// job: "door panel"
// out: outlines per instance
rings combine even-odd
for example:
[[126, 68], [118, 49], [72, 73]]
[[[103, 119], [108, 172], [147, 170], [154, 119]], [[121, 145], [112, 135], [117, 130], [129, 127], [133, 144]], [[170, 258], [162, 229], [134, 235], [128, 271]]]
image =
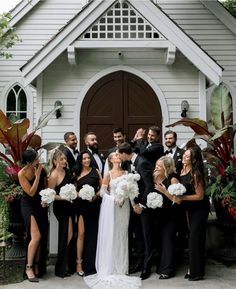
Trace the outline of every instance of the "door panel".
[[94, 131], [98, 138], [100, 150], [104, 153], [110, 148], [114, 146], [112, 134], [112, 129], [116, 127], [123, 127], [127, 135], [128, 140], [133, 138], [134, 134], [139, 127], [147, 128], [152, 125], [158, 125], [161, 129], [162, 125], [162, 118], [160, 105], [157, 96], [148, 84], [138, 77], [130, 73], [119, 71], [110, 74], [104, 77], [95, 83], [88, 92], [82, 104], [81, 111], [80, 128], [81, 126], [81, 142], [80, 147], [84, 148], [83, 136], [89, 131]]

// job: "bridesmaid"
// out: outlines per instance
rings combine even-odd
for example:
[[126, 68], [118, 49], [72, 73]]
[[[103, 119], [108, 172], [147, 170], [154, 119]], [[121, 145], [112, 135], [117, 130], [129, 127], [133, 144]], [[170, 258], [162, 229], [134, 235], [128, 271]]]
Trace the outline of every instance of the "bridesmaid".
[[22, 169], [19, 171], [18, 176], [19, 182], [24, 192], [21, 201], [21, 210], [25, 225], [27, 237], [27, 246], [26, 267], [25, 274], [30, 282], [39, 282], [37, 277], [41, 277], [46, 271], [47, 244], [48, 228], [48, 221], [47, 208], [41, 206], [41, 197], [38, 193], [46, 187], [46, 172], [40, 163], [37, 152], [32, 149], [28, 149], [22, 153]]
[[71, 243], [73, 235], [73, 222], [74, 220], [73, 207], [71, 202], [64, 200], [62, 200], [59, 194], [61, 187], [67, 184], [72, 183], [72, 176], [70, 172], [67, 168], [67, 159], [64, 153], [58, 149], [52, 154], [51, 165], [52, 167], [48, 179], [48, 187], [56, 191], [56, 195], [55, 200], [53, 203], [53, 211], [58, 221], [59, 226], [58, 237], [58, 249], [57, 260], [55, 266], [55, 275], [62, 278], [70, 276], [73, 271], [73, 262], [71, 250]]
[[182, 196], [174, 197], [174, 201], [182, 206], [186, 210], [188, 223], [189, 223], [189, 269], [185, 277], [190, 281], [196, 281], [204, 279], [205, 267], [205, 252], [206, 234], [207, 220], [210, 206], [208, 197], [204, 193], [205, 188], [204, 175], [204, 168], [201, 150], [196, 146], [189, 148], [184, 152], [182, 160], [183, 167], [180, 176], [180, 181], [186, 188], [186, 194]]
[[179, 207], [177, 204], [173, 204], [173, 198], [168, 191], [168, 187], [172, 184], [179, 183], [179, 178], [176, 172], [175, 163], [173, 158], [168, 156], [162, 156], [156, 163], [155, 169], [153, 175], [155, 187], [158, 193], [162, 193], [163, 199], [163, 207], [157, 210], [158, 232], [160, 240], [160, 262], [159, 267], [157, 271], [160, 275], [159, 279], [168, 279], [174, 276], [175, 272], [175, 248], [176, 244], [177, 222]]
[[[102, 182], [102, 177], [98, 169], [91, 167], [91, 161], [89, 153], [86, 151], [82, 151], [79, 155], [77, 165], [75, 166], [75, 170], [74, 174], [75, 178], [75, 183], [78, 193], [83, 186], [83, 185], [87, 184], [93, 187], [95, 191], [95, 195], [92, 201], [83, 200], [78, 198], [74, 201], [77, 219], [78, 234], [77, 241], [77, 261], [76, 259], [77, 266], [76, 271], [79, 276], [88, 275], [96, 273], [95, 264], [96, 251], [97, 243], [98, 227], [98, 223], [100, 208], [101, 201], [100, 194], [100, 190]], [[83, 263], [83, 269], [82, 266], [82, 261]]]

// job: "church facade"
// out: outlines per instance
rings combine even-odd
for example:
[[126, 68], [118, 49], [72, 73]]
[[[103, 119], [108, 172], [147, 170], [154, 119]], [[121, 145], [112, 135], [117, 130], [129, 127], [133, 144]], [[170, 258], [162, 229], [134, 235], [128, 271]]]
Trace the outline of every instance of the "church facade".
[[[74, 0], [22, 0], [12, 12], [12, 18], [9, 24], [16, 28], [16, 32], [21, 40], [10, 49], [11, 59], [0, 59], [0, 108], [8, 114], [13, 113], [31, 119], [31, 127], [35, 126], [40, 116], [51, 110], [59, 100], [62, 104], [61, 117], [51, 119], [46, 127], [40, 132], [43, 142], [63, 142], [63, 136], [66, 131], [73, 131], [82, 139], [87, 130], [96, 132], [102, 150], [109, 148], [112, 142], [112, 127], [124, 127], [129, 139], [139, 127], [147, 127], [154, 124], [160, 127], [163, 135], [167, 124], [172, 123], [181, 118], [183, 100], [189, 103], [187, 117], [209, 120], [208, 105], [214, 88], [223, 82], [228, 88], [232, 96], [232, 108], [235, 122], [236, 106], [236, 20], [218, 1], [190, 0], [158, 0], [154, 1], [148, 0], [139, 1], [135, 0], [103, 0], [86, 1]], [[175, 128], [179, 144], [185, 143], [194, 133], [188, 128], [180, 126]]]

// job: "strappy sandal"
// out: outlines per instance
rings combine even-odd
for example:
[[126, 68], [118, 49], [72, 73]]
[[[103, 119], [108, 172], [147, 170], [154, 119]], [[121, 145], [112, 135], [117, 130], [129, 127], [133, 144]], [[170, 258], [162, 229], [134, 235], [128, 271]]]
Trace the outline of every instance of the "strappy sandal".
[[27, 277], [27, 278], [29, 282], [35, 282], [33, 283], [39, 282], [39, 279], [34, 275], [30, 277], [28, 276], [27, 272], [29, 272], [31, 270], [33, 273], [33, 266], [28, 264], [27, 263], [25, 272]]
[[[81, 277], [85, 276], [84, 275], [84, 272], [81, 268], [81, 270], [76, 272], [77, 275]], [[83, 259], [77, 259], [76, 262], [78, 265], [79, 263], [82, 268], [82, 265]]]

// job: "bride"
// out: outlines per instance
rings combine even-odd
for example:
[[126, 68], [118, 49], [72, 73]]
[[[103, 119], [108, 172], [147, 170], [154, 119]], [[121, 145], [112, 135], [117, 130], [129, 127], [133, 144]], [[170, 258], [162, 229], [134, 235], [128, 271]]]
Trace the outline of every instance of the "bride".
[[129, 199], [125, 199], [123, 203], [116, 203], [114, 196], [117, 185], [117, 182], [121, 180], [127, 172], [121, 169], [120, 165], [121, 161], [117, 153], [113, 152], [108, 156], [109, 172], [104, 178], [101, 190], [102, 202], [99, 219], [99, 226], [96, 257], [96, 266], [97, 274], [88, 276], [84, 278], [85, 281], [88, 286], [93, 289], [121, 289], [126, 288], [131, 289], [135, 289], [141, 286], [141, 282], [140, 278], [127, 276], [128, 270], [128, 230], [130, 211]]

